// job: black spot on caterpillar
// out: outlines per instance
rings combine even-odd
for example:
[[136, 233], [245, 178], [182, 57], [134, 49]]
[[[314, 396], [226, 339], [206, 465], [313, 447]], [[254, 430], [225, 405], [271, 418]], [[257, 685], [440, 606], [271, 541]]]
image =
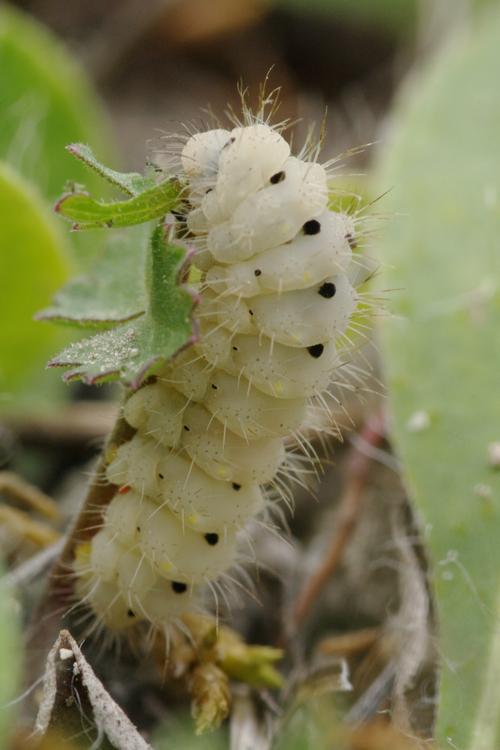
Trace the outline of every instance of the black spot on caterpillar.
[[321, 229], [321, 225], [319, 221], [313, 219], [306, 222], [303, 227], [304, 234], [309, 235], [315, 235], [319, 233]]
[[335, 295], [336, 291], [336, 285], [332, 282], [325, 282], [319, 287], [318, 294], [327, 299], [331, 298]]
[[345, 237], [352, 251], [353, 250], [357, 248], [357, 243], [355, 238], [353, 234], [349, 232], [345, 235]]
[[180, 582], [176, 581], [172, 581], [171, 586], [172, 590], [176, 593], [179, 594], [184, 593], [187, 589], [187, 584]]
[[284, 171], [280, 171], [271, 176], [270, 181], [271, 184], [277, 184], [281, 182], [285, 179], [286, 175]]
[[324, 345], [322, 344], [318, 344], [307, 347], [308, 351], [313, 358], [319, 358], [323, 353], [324, 349]]
[[214, 546], [218, 543], [219, 539], [219, 535], [216, 533], [205, 533], [205, 538], [207, 542], [210, 546]]

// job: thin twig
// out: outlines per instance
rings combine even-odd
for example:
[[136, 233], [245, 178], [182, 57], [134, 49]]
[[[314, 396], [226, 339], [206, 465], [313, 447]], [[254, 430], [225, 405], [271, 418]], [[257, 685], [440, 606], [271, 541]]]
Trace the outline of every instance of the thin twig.
[[[70, 599], [72, 592], [72, 577], [68, 574], [71, 568], [77, 544], [91, 538], [102, 519], [102, 509], [107, 506], [116, 492], [116, 486], [105, 481], [105, 470], [111, 456], [116, 448], [131, 438], [134, 431], [123, 419], [119, 417], [103, 451], [79, 514], [74, 523], [67, 533], [65, 543], [49, 574], [46, 588], [31, 618], [26, 637], [28, 651], [45, 658], [49, 648], [61, 626], [61, 612]], [[35, 657], [29, 661], [28, 679], [36, 678], [42, 666]]]
[[13, 569], [1, 579], [3, 585], [10, 587], [20, 587], [29, 583], [39, 576], [42, 572], [52, 564], [57, 556], [61, 553], [64, 545], [64, 539], [62, 538], [57, 541], [26, 560]]
[[39, 489], [13, 472], [7, 471], [0, 471], [0, 493], [11, 497], [51, 520], [58, 520], [60, 516], [59, 508], [53, 500]]
[[292, 617], [295, 629], [301, 626], [309, 615], [314, 604], [341, 561], [344, 551], [358, 520], [364, 491], [369, 474], [372, 458], [359, 446], [366, 445], [376, 447], [381, 443], [384, 437], [384, 423], [381, 415], [369, 420], [362, 429], [359, 436], [361, 440], [352, 445], [346, 468], [347, 481], [344, 493], [341, 499], [337, 522], [337, 527], [326, 555], [320, 566], [311, 576], [298, 596], [294, 604]]

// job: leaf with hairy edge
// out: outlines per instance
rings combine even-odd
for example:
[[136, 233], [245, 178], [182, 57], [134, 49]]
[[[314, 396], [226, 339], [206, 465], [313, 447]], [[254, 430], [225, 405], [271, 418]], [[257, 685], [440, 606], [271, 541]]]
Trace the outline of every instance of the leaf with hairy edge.
[[54, 305], [37, 314], [37, 320], [46, 320], [91, 328], [108, 328], [139, 316], [146, 310], [146, 296], [144, 271], [146, 248], [149, 243], [149, 231], [146, 235], [144, 226], [130, 228], [110, 237], [108, 244], [87, 274], [70, 281], [55, 297]]
[[101, 163], [95, 156], [91, 148], [87, 145], [78, 143], [68, 145], [66, 150], [95, 172], [119, 189], [131, 196], [138, 195], [146, 190], [155, 186], [155, 180], [153, 176], [145, 175], [138, 173], [122, 173], [108, 167]]
[[167, 227], [160, 225], [153, 233], [146, 277], [148, 305], [145, 313], [136, 319], [110, 330], [73, 344], [50, 362], [49, 367], [64, 366], [73, 368], [64, 376], [67, 381], [79, 379], [90, 385], [110, 380], [118, 380], [136, 389], [158, 363], [167, 361], [180, 349], [191, 341], [193, 336], [191, 314], [195, 298], [190, 290], [179, 284], [186, 258], [186, 249], [169, 244]]
[[385, 266], [383, 286], [402, 291], [392, 293], [390, 306], [395, 315], [383, 325], [383, 344], [396, 444], [403, 461], [410, 490], [422, 514], [428, 538], [440, 623], [441, 686], [437, 734], [441, 746], [466, 750], [492, 750], [500, 746], [500, 472], [494, 466], [500, 440], [500, 252], [500, 103], [498, 77], [500, 57], [500, 8], [494, 8], [477, 25], [455, 39], [420, 80], [413, 79], [397, 111], [393, 129], [394, 139], [383, 160], [379, 176], [381, 187], [394, 186], [387, 204], [392, 216], [379, 251]]
[[172, 210], [179, 204], [181, 189], [177, 181], [168, 179], [124, 201], [102, 202], [94, 199], [88, 194], [80, 191], [65, 194], [60, 198], [55, 207], [55, 211], [73, 222], [73, 230], [79, 230], [97, 228], [123, 227], [147, 222], [164, 216]]

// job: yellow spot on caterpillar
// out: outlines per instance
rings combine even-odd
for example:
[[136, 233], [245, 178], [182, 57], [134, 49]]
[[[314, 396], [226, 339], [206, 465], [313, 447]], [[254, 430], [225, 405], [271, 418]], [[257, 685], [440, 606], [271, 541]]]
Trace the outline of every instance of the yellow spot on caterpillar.
[[202, 275], [201, 271], [193, 266], [191, 266], [189, 270], [188, 279], [188, 283], [191, 284], [196, 284], [200, 282], [202, 277]]
[[193, 513], [194, 514], [190, 514], [187, 518], [187, 522], [192, 525], [196, 524], [198, 522], [199, 518], [199, 516], [198, 515]]
[[169, 573], [173, 568], [172, 564], [168, 562], [163, 562], [159, 564], [159, 567], [162, 572]]
[[306, 282], [310, 281], [311, 279], [311, 275], [307, 272], [306, 271], [303, 275], [303, 281]]
[[281, 382], [276, 382], [273, 387], [274, 387], [275, 392], [278, 394], [282, 393], [283, 389], [283, 383]]
[[90, 542], [85, 542], [76, 546], [75, 551], [75, 561], [80, 564], [86, 563], [89, 560], [91, 552], [91, 546]]
[[220, 466], [217, 470], [217, 475], [222, 478], [225, 478], [229, 476], [229, 472], [227, 468], [228, 467]]
[[118, 447], [115, 445], [111, 445], [105, 453], [104, 457], [106, 465], [109, 465], [116, 457], [118, 451]]

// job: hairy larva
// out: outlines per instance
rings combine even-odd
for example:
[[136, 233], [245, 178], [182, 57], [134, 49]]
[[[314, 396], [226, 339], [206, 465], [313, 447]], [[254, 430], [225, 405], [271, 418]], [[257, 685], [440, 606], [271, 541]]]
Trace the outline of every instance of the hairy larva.
[[340, 353], [350, 321], [358, 305], [358, 294], [351, 284], [355, 230], [352, 217], [328, 209], [327, 170], [315, 161], [292, 156], [282, 133], [261, 121], [229, 130], [217, 129], [189, 137], [181, 153], [179, 179], [186, 184], [188, 238], [194, 238], [196, 253], [192, 262], [202, 271], [197, 312], [199, 339], [155, 374], [155, 378], [127, 398], [122, 415], [136, 433], [116, 451], [107, 465], [106, 478], [118, 489], [102, 516], [102, 526], [90, 542], [78, 547], [75, 565], [77, 595], [109, 629], [122, 630], [143, 621], [166, 632], [182, 613], [199, 606], [204, 586], [222, 577], [237, 561], [240, 537], [247, 534], [249, 520], [272, 507], [275, 499], [270, 488], [291, 466], [306, 431], [321, 429], [325, 393], [342, 362]]

